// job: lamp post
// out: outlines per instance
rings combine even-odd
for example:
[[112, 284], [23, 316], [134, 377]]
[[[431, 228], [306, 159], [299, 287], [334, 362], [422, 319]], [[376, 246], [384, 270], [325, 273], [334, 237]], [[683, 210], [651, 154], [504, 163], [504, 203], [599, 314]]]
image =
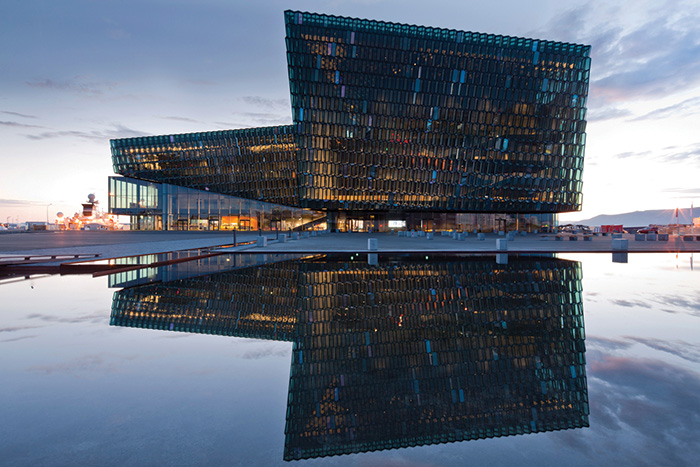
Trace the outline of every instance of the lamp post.
[[48, 218], [49, 220], [48, 214], [48, 210], [52, 203], [49, 203], [46, 207], [46, 219], [47, 229], [49, 224]]
[[693, 203], [691, 200], [690, 215], [691, 231], [691, 235], [694, 235], [694, 223], [693, 214], [694, 216], [693, 209]]

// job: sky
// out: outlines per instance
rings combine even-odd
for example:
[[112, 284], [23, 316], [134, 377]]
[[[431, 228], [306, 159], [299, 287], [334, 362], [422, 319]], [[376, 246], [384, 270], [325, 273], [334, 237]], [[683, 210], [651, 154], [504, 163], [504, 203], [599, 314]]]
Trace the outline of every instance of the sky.
[[107, 1], [93, 0], [4, 0], [0, 9], [0, 177], [0, 222], [52, 220], [57, 212], [73, 215], [91, 192], [107, 207], [107, 177], [113, 174], [108, 140], [114, 138], [220, 130], [292, 123], [284, 39], [283, 10], [288, 9], [497, 34], [592, 45], [582, 211], [560, 215], [562, 222], [586, 219], [596, 215], [700, 205], [700, 27], [700, 0], [614, 1], [494, 0], [487, 2], [426, 0], [309, 0], [305, 1], [171, 0]]

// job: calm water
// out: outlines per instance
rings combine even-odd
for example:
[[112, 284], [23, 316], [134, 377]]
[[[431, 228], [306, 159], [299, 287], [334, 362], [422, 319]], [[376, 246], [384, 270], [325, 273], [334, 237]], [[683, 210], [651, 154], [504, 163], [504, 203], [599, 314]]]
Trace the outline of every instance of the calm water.
[[6, 465], [68, 465], [181, 464], [266, 465], [297, 464], [372, 465], [506, 465], [696, 465], [700, 452], [700, 279], [690, 254], [629, 255], [626, 263], [613, 262], [610, 255], [568, 255], [541, 257], [491, 257], [384, 258], [368, 264], [367, 257], [328, 257], [293, 260], [288, 257], [219, 257], [203, 263], [184, 263], [172, 268], [100, 278], [85, 276], [48, 277], [0, 285], [2, 309], [0, 317], [0, 457]]

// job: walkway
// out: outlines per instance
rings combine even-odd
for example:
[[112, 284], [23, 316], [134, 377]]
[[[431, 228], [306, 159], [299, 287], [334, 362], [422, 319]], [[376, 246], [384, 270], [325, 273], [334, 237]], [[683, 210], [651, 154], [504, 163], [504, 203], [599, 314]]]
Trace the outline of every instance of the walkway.
[[[245, 247], [245, 253], [270, 253], [274, 252], [297, 253], [347, 252], [362, 253], [368, 252], [368, 239], [373, 238], [378, 241], [378, 253], [396, 252], [401, 253], [415, 252], [474, 253], [506, 253], [497, 249], [497, 240], [507, 238], [496, 234], [486, 234], [484, 240], [479, 240], [475, 234], [471, 234], [463, 240], [457, 240], [448, 236], [443, 236], [439, 233], [431, 240], [426, 237], [400, 237], [396, 234], [384, 233], [336, 233], [284, 242], [269, 242], [267, 247]], [[584, 241], [580, 235], [576, 242], [565, 239], [558, 241], [552, 236], [531, 235], [517, 235], [507, 242], [507, 252], [516, 253], [612, 252], [612, 236], [593, 236], [590, 241]], [[628, 252], [700, 252], [700, 241], [680, 241], [673, 237], [667, 242], [651, 241], [634, 241], [634, 235], [623, 235], [628, 241]]]
[[[496, 248], [496, 240], [506, 238], [493, 234], [485, 234], [485, 240], [478, 240], [475, 234], [471, 234], [464, 240], [459, 240], [437, 233], [431, 241], [425, 237], [400, 237], [395, 233], [342, 233], [324, 234], [284, 242], [276, 241], [276, 233], [265, 233], [269, 244], [265, 247], [250, 245], [229, 248], [233, 242], [233, 232], [116, 232], [104, 231], [82, 232], [68, 231], [7, 234], [0, 235], [0, 256], [13, 255], [29, 255], [99, 254], [101, 258], [141, 255], [188, 249], [207, 249], [224, 246], [216, 251], [255, 253], [285, 253], [368, 252], [368, 238], [378, 239], [378, 253], [387, 252], [503, 253]], [[508, 253], [613, 252], [611, 236], [594, 237], [589, 241], [554, 240], [552, 236], [546, 241], [543, 236], [530, 234], [526, 236], [516, 235], [513, 241], [508, 241]], [[684, 241], [672, 237], [668, 242], [650, 241], [635, 241], [633, 235], [625, 235], [629, 252], [700, 252], [700, 241]], [[258, 237], [257, 232], [238, 232], [236, 239], [239, 243], [253, 241]]]

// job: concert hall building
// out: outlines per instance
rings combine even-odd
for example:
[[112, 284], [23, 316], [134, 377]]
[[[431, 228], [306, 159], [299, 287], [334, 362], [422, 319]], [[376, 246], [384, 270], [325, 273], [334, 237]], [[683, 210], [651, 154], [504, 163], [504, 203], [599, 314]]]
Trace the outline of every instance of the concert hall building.
[[539, 230], [554, 227], [557, 213], [581, 210], [590, 46], [291, 11], [285, 11], [287, 58], [291, 97], [292, 125], [120, 139], [110, 141], [116, 176], [109, 179], [109, 213], [132, 216], [133, 229], [277, 229], [326, 228], [339, 231], [437, 230]]

